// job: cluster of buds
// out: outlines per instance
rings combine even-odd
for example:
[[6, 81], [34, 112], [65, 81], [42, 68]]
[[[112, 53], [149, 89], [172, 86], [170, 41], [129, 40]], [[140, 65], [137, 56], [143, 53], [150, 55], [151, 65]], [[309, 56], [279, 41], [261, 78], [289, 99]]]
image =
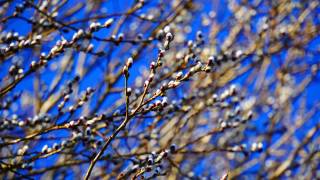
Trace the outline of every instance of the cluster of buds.
[[216, 107], [220, 108], [221, 110], [225, 110], [225, 117], [219, 119], [219, 123], [221, 128], [225, 129], [226, 128], [234, 128], [239, 126], [242, 124], [244, 124], [253, 118], [253, 112], [250, 110], [244, 110], [240, 103], [240, 100], [244, 98], [241, 95], [238, 91], [238, 89], [236, 85], [233, 84], [219, 94], [214, 93], [206, 102], [206, 105], [210, 106], [214, 105]]
[[69, 47], [70, 45], [70, 43], [64, 39], [62, 40], [58, 40], [55, 45], [50, 51], [49, 54], [47, 54], [44, 52], [43, 51], [40, 55], [40, 61], [36, 62], [37, 61], [32, 61], [30, 64], [30, 69], [34, 71], [40, 67], [47, 65], [48, 61], [49, 60], [58, 55], [64, 52], [65, 48]]
[[110, 28], [114, 21], [114, 19], [112, 18], [108, 19], [107, 19], [103, 25], [99, 22], [92, 22], [89, 27], [89, 33], [95, 32], [102, 28]]
[[60, 143], [54, 143], [50, 148], [47, 144], [42, 147], [41, 153], [45, 154], [61, 150], [63, 148], [67, 147], [70, 143], [71, 142], [63, 141]]
[[164, 166], [165, 166], [163, 162], [166, 158], [175, 154], [177, 149], [175, 144], [171, 144], [169, 148], [159, 152], [153, 152], [149, 154], [148, 154], [144, 156], [146, 157], [141, 160], [134, 160], [132, 165], [127, 168], [120, 174], [118, 178], [127, 178], [131, 175], [132, 175], [137, 178], [137, 172], [141, 172], [138, 174], [143, 178], [146, 173], [150, 174], [150, 178], [156, 178], [156, 177], [161, 175], [164, 171]]
[[17, 126], [21, 128], [33, 127], [34, 128], [43, 129], [49, 125], [52, 119], [50, 115], [48, 114], [39, 114], [41, 115], [36, 115], [33, 117], [29, 117], [24, 120], [23, 119], [19, 119], [17, 115], [14, 115], [10, 121], [3, 121], [0, 127], [10, 128], [11, 125]]
[[[40, 20], [32, 19], [29, 20], [34, 24], [37, 24], [39, 27], [40, 25], [39, 30], [45, 30], [53, 28], [62, 28], [61, 24], [57, 23], [59, 22], [52, 21], [46, 17], [42, 17], [44, 18], [40, 18]], [[56, 16], [57, 14], [57, 12], [53, 12], [55, 13], [52, 13], [51, 17]]]
[[22, 156], [28, 151], [29, 147], [28, 145], [26, 145], [22, 146], [22, 147], [18, 149], [17, 154], [18, 156]]
[[237, 50], [233, 51], [223, 52], [222, 53], [216, 56], [211, 56], [208, 58], [208, 62], [207, 64], [212, 67], [214, 66], [218, 67], [222, 65], [231, 61], [232, 62], [238, 61], [239, 60], [244, 57], [244, 52], [243, 54], [242, 50]]
[[227, 116], [226, 120], [220, 119], [219, 120], [220, 127], [223, 129], [231, 128], [235, 128], [241, 126], [239, 125], [244, 124], [246, 123], [250, 120], [252, 119], [253, 115], [252, 111], [250, 111], [246, 114], [241, 115], [241, 114], [238, 113], [241, 111], [236, 111], [239, 108], [236, 108], [236, 109], [235, 112], [226, 111], [228, 112], [226, 116]]
[[41, 41], [40, 41], [42, 37], [41, 35], [37, 35], [32, 39], [26, 39], [25, 37], [21, 36], [20, 37], [17, 33], [13, 33], [13, 34], [10, 32], [3, 36], [1, 37], [3, 41], [8, 43], [8, 45], [2, 46], [0, 49], [0, 57], [3, 56], [14, 53], [22, 49], [29, 48], [27, 47], [32, 47], [36, 45], [41, 43]]
[[251, 148], [249, 149], [253, 152], [257, 152], [255, 151], [260, 152], [263, 150], [263, 143], [261, 142], [255, 142], [251, 144]]
[[153, 103], [149, 104], [148, 106], [143, 108], [142, 110], [144, 113], [154, 110], [162, 111], [164, 107], [165, 107], [169, 104], [168, 103], [167, 97], [163, 97], [162, 100], [157, 100]]
[[162, 59], [164, 55], [165, 51], [166, 50], [159, 50], [157, 59], [156, 63], [155, 61], [152, 61], [150, 64], [150, 73], [147, 80], [145, 81], [144, 86], [146, 89], [154, 79], [156, 72], [157, 68], [161, 66], [162, 66]]
[[231, 152], [240, 152], [245, 153], [243, 154], [247, 156], [249, 153], [258, 152], [262, 152], [263, 148], [263, 143], [261, 142], [255, 142], [253, 143], [248, 147], [248, 145], [246, 144], [235, 145], [231, 147], [228, 147], [227, 150]]
[[58, 40], [55, 45], [55, 46], [52, 47], [48, 55], [49, 56], [45, 56], [44, 59], [49, 59], [54, 57], [62, 53], [63, 53], [65, 48], [70, 47], [71, 43], [64, 39], [60, 40]]
[[73, 35], [71, 43], [72, 42], [74, 42], [84, 37], [85, 33], [83, 29], [80, 29]]
[[46, 154], [51, 152], [52, 151], [52, 147], [51, 149], [48, 145], [44, 145], [41, 150], [41, 153]]
[[95, 90], [93, 88], [89, 87], [88, 87], [85, 92], [80, 99], [78, 99], [77, 107], [82, 107], [84, 103], [88, 101], [89, 97], [92, 95]]
[[[99, 140], [97, 140], [92, 132], [93, 132], [93, 128], [91, 127], [92, 123], [89, 123], [90, 119], [86, 122], [84, 122], [79, 119], [80, 120], [70, 121], [70, 122], [66, 124], [68, 128], [72, 128], [72, 135], [70, 139], [68, 140], [69, 142], [69, 146], [64, 146], [66, 147], [70, 147], [71, 145], [75, 145], [80, 142], [84, 143], [85, 146], [91, 147], [94, 149], [102, 145], [102, 141], [98, 139]], [[83, 125], [82, 127], [79, 125]]]
[[18, 32], [14, 32], [10, 31], [11, 32], [2, 32], [0, 35], [0, 39], [2, 43], [8, 43], [8, 44], [13, 41], [20, 41], [26, 39], [24, 36], [20, 36]]
[[79, 82], [80, 78], [79, 76], [75, 76], [72, 80], [67, 82], [67, 85], [63, 91], [62, 95], [63, 99], [58, 105], [58, 110], [61, 114], [62, 112], [62, 110], [65, 105], [70, 99], [70, 94], [73, 93], [73, 85]]
[[9, 75], [13, 77], [14, 79], [18, 79], [22, 77], [24, 72], [22, 68], [17, 64], [13, 64], [15, 65], [10, 66], [9, 71]]
[[99, 29], [103, 27], [101, 24], [102, 23], [96, 22], [92, 22], [89, 27], [90, 32], [94, 32], [99, 30]]
[[70, 99], [70, 95], [69, 94], [65, 94], [62, 101], [58, 104], [58, 108], [59, 112], [63, 113], [62, 112], [62, 110], [65, 105]]
[[45, 114], [37, 115], [32, 118], [30, 118], [30, 117], [25, 120], [20, 119], [16, 114], [14, 114], [11, 119], [7, 118], [6, 118], [1, 121], [0, 122], [0, 129], [10, 129], [14, 127], [18, 127], [23, 128], [26, 126], [31, 126], [33, 127], [37, 125], [41, 126], [42, 128], [49, 124], [51, 120], [51, 117], [47, 114]]
[[172, 34], [170, 26], [167, 26], [163, 29], [159, 30], [156, 36], [157, 39], [161, 41], [163, 41], [163, 46], [165, 50], [168, 50], [170, 48], [170, 44], [173, 40], [174, 39], [174, 35]]
[[68, 128], [73, 128], [79, 125], [81, 122], [80, 120], [72, 120], [64, 125]]
[[5, 118], [6, 119], [2, 119], [0, 122], [0, 129], [3, 130], [9, 129], [9, 130], [14, 128], [15, 126], [15, 124], [11, 121], [9, 119]]
[[83, 106], [84, 103], [88, 101], [88, 99], [92, 94], [94, 91], [94, 89], [90, 87], [88, 87], [85, 92], [80, 99], [78, 99], [76, 104], [69, 106], [68, 110], [71, 114], [72, 113], [79, 108]]

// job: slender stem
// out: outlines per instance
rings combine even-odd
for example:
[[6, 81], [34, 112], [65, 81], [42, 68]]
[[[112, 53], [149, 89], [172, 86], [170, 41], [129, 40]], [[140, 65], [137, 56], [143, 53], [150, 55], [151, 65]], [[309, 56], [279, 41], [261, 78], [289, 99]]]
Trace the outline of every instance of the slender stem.
[[122, 129], [124, 129], [126, 125], [129, 121], [130, 120], [129, 115], [129, 102], [128, 87], [127, 82], [128, 84], [128, 76], [125, 76], [125, 88], [126, 106], [126, 112], [124, 121], [121, 124], [112, 135], [108, 138], [106, 142], [103, 146], [101, 150], [99, 152], [90, 163], [89, 167], [84, 178], [86, 180], [88, 180], [95, 165], [98, 160], [103, 154], [104, 152], [112, 141]]

